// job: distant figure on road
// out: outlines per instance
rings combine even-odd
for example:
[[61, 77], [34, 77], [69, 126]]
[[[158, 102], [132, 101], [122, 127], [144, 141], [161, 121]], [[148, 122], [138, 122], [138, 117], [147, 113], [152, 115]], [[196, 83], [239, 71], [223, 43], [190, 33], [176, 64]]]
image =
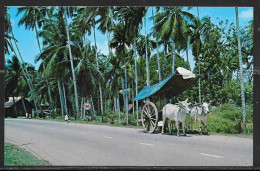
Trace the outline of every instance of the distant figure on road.
[[66, 120], [68, 124], [69, 122], [69, 120], [68, 115], [65, 115], [65, 122]]

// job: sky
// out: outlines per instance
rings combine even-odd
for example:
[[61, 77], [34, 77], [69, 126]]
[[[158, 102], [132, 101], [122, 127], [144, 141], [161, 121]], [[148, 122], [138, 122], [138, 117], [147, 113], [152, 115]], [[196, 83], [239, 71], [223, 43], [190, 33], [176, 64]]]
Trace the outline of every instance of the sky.
[[[15, 37], [18, 41], [18, 46], [24, 61], [30, 63], [35, 66], [37, 70], [39, 66], [39, 62], [35, 64], [35, 57], [39, 54], [39, 50], [36, 36], [35, 31], [26, 30], [24, 25], [18, 27], [18, 22], [22, 15], [16, 16], [17, 11], [17, 7], [11, 6], [9, 10], [10, 17], [13, 30]], [[213, 23], [218, 24], [219, 20], [227, 21], [227, 18], [231, 22], [235, 22], [235, 7], [199, 7], [199, 15], [201, 19], [206, 16], [210, 16]], [[239, 21], [240, 27], [247, 25], [249, 21], [253, 19], [253, 7], [239, 7]], [[107, 36], [101, 34], [98, 30], [96, 34], [97, 40], [97, 45], [98, 49], [104, 54], [108, 54], [108, 44]], [[152, 21], [148, 19], [152, 14], [150, 7], [147, 14], [147, 33], [151, 32]], [[195, 63], [193, 59], [191, 48], [189, 50], [189, 60], [192, 70]], [[189, 12], [197, 16], [197, 8], [195, 7], [191, 9], [190, 8]], [[89, 39], [93, 46], [94, 40], [93, 36], [90, 36]], [[6, 55], [6, 62], [12, 55]], [[185, 53], [184, 52], [180, 54], [186, 59]], [[143, 35], [145, 32], [144, 27], [141, 31]], [[183, 9], [186, 10], [186, 8]]]

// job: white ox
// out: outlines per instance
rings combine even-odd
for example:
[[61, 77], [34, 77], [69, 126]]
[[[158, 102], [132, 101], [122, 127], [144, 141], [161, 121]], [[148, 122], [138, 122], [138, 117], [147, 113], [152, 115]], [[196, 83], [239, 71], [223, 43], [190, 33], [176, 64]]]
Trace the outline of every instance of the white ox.
[[176, 122], [177, 132], [177, 136], [179, 136], [179, 122], [183, 123], [182, 124], [184, 136], [185, 134], [185, 123], [186, 115], [189, 114], [190, 110], [189, 107], [190, 103], [187, 103], [188, 99], [187, 99], [184, 101], [179, 102], [179, 105], [170, 104], [166, 104], [163, 108], [162, 113], [163, 122], [162, 127], [162, 135], [164, 132], [164, 127], [166, 119], [168, 118], [168, 125], [170, 135], [171, 133], [171, 129], [170, 125], [171, 121], [175, 121]]
[[194, 126], [193, 128], [194, 121], [198, 120], [199, 122], [200, 134], [202, 134], [202, 126], [203, 124], [205, 129], [206, 127], [206, 131], [208, 135], [207, 122], [207, 120], [209, 112], [209, 107], [210, 103], [205, 102], [200, 106], [197, 105], [195, 106], [191, 109], [190, 115], [188, 119], [187, 126], [187, 131], [189, 131], [189, 124], [191, 119], [191, 124], [192, 132], [194, 132]]

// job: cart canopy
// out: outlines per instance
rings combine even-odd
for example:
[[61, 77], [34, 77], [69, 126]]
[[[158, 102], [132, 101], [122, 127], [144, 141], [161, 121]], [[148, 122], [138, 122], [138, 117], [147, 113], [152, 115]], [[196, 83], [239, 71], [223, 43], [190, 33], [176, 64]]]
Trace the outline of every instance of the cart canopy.
[[145, 86], [137, 95], [134, 99], [134, 101], [139, 100], [141, 100], [149, 97], [153, 95], [156, 96], [161, 96], [162, 94], [167, 98], [171, 98], [181, 93], [197, 82], [198, 78], [190, 71], [182, 67], [178, 67], [175, 72], [174, 72], [168, 77], [162, 81], [156, 84], [149, 86]]

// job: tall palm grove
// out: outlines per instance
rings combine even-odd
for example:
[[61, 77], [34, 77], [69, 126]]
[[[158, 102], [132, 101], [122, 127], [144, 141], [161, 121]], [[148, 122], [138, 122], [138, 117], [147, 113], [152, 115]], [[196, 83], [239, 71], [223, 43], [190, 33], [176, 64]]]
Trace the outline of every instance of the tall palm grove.
[[[198, 16], [189, 12], [191, 8], [177, 7], [55, 7], [29, 6], [27, 7], [18, 7], [16, 16], [20, 17], [18, 24], [20, 28], [30, 30], [35, 33], [39, 52], [35, 57], [35, 62], [40, 63], [39, 68], [35, 68], [32, 64], [25, 62], [26, 57], [21, 54], [12, 25], [9, 13], [10, 7], [5, 7], [5, 36], [4, 53], [11, 58], [6, 58], [5, 75], [5, 97], [22, 97], [31, 102], [37, 118], [47, 117], [52, 118], [63, 118], [67, 115], [74, 120], [95, 120], [100, 117], [102, 122], [106, 122], [108, 118], [118, 120], [119, 124], [138, 124], [140, 117], [142, 102], [132, 100], [144, 86], [152, 85], [166, 79], [178, 67], [183, 67], [195, 73], [200, 79], [197, 83], [176, 98], [183, 100], [187, 98], [192, 102], [211, 101], [212, 105], [218, 107], [230, 103], [244, 111], [246, 106], [252, 106], [253, 96], [253, 20], [249, 21], [246, 26], [240, 26], [235, 22], [219, 20], [219, 24], [214, 24], [209, 16], [203, 18], [199, 18], [199, 8], [195, 7], [198, 11]], [[107, 40], [108, 54], [102, 54], [97, 38], [98, 33], [105, 35]], [[90, 110], [85, 110], [85, 103], [91, 104]], [[246, 122], [246, 113], [243, 112], [243, 122]], [[190, 63], [192, 58], [195, 63], [194, 68]], [[47, 105], [48, 115], [44, 114]], [[235, 8], [233, 18], [236, 17]], [[148, 21], [153, 24], [148, 26]], [[192, 57], [188, 52], [192, 51]], [[15, 117], [20, 116], [16, 112]]]

